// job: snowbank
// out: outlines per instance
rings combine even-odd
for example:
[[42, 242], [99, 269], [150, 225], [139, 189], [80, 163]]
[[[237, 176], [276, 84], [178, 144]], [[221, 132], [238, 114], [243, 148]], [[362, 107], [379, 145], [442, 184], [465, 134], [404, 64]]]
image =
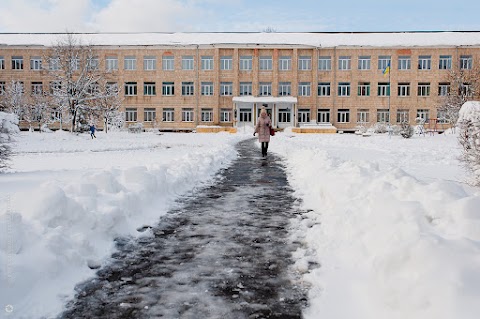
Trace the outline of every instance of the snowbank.
[[[25, 133], [19, 143], [18, 160], [11, 173], [1, 177], [0, 191], [4, 197], [0, 225], [0, 281], [0, 297], [2, 309], [6, 305], [14, 306], [10, 318], [37, 318], [41, 316], [55, 316], [68, 298], [72, 297], [74, 285], [94, 274], [93, 268], [101, 266], [114, 250], [113, 239], [119, 236], [144, 236], [136, 228], [157, 223], [159, 217], [167, 211], [177, 197], [212, 179], [218, 170], [228, 166], [236, 156], [234, 145], [242, 136], [225, 134], [168, 134], [160, 136], [153, 134], [98, 134], [98, 139], [92, 141], [87, 133], [77, 136], [67, 133], [59, 137], [55, 134]], [[54, 156], [62, 157], [62, 151], [77, 153], [57, 172], [56, 162], [49, 160]], [[102, 162], [103, 167], [98, 167], [96, 162], [90, 163], [92, 154], [107, 153], [111, 163]], [[35, 158], [42, 171], [36, 171], [31, 167], [32, 163], [21, 158], [30, 158], [35, 152], [39, 152]], [[136, 164], [127, 159], [127, 165], [122, 161], [130, 155], [136, 160]], [[88, 151], [87, 145], [94, 148], [97, 152]], [[147, 160], [147, 156], [153, 157], [155, 161]], [[124, 151], [123, 146], [128, 147], [130, 151]], [[116, 145], [121, 149], [114, 152]], [[24, 178], [31, 182], [25, 184]]]
[[[305, 313], [305, 319], [315, 318], [358, 319], [367, 318], [470, 319], [477, 318], [480, 311], [480, 192], [462, 184], [457, 157], [459, 153], [455, 135], [418, 137], [408, 140], [398, 137], [373, 136], [367, 141], [361, 137], [349, 135], [321, 136], [298, 136], [279, 133], [270, 148], [286, 157], [290, 182], [303, 202], [304, 208], [313, 210], [295, 222], [296, 233], [294, 239], [304, 241], [308, 248], [296, 252], [296, 268], [312, 286], [309, 296], [310, 306]], [[310, 272], [308, 265], [315, 262], [320, 266]]]

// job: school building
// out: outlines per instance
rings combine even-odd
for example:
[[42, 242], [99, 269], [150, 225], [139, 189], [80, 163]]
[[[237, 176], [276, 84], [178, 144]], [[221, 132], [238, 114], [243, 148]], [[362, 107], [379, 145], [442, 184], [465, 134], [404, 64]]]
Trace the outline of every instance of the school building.
[[[325, 132], [352, 131], [359, 126], [370, 126], [378, 122], [390, 122], [393, 126], [407, 119], [413, 125], [418, 117], [428, 122], [433, 119], [441, 126], [444, 117], [436, 110], [443, 96], [449, 93], [451, 85], [448, 80], [451, 70], [470, 70], [480, 63], [480, 32], [386, 32], [382, 33], [115, 33], [75, 34], [83, 44], [93, 44], [98, 58], [98, 67], [109, 72], [109, 79], [117, 84], [123, 97], [122, 109], [125, 113], [126, 125], [141, 123], [144, 128], [156, 128], [160, 130], [232, 131], [251, 128], [255, 123], [261, 107], [265, 107], [271, 115], [273, 124], [278, 129], [292, 127], [299, 132]], [[48, 89], [50, 83], [46, 72], [41, 72], [47, 63], [41, 60], [47, 49], [56, 43], [63, 34], [0, 34], [0, 93], [11, 80], [23, 81], [26, 94]]]

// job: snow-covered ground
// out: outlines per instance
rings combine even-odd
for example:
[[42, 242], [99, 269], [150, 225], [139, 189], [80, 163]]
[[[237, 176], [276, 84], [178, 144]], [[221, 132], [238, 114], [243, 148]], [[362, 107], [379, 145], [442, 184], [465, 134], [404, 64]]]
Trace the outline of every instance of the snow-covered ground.
[[[351, 319], [374, 318], [463, 319], [476, 318], [480, 308], [480, 190], [464, 184], [465, 172], [456, 158], [461, 154], [454, 134], [417, 136], [407, 140], [397, 136], [317, 135], [285, 133], [273, 136], [270, 151], [283, 155], [291, 185], [309, 213], [293, 221], [292, 238], [307, 243], [306, 249], [295, 252], [295, 267], [311, 285], [310, 306], [305, 312], [305, 319], [322, 318]], [[3, 205], [0, 216], [0, 317], [8, 313], [8, 318], [33, 318], [56, 315], [66, 300], [73, 295], [74, 284], [94, 274], [88, 266], [101, 266], [113, 250], [113, 238], [119, 235], [143, 236], [136, 228], [153, 223], [171, 207], [175, 198], [210, 180], [220, 168], [228, 166], [236, 156], [234, 145], [239, 140], [251, 137], [251, 131], [244, 134], [138, 134], [98, 132], [97, 139], [91, 140], [88, 134], [75, 136], [68, 133], [22, 133], [15, 148], [17, 152], [10, 171], [0, 176], [0, 193]], [[311, 263], [317, 263], [321, 266], [308, 272]], [[10, 313], [2, 309], [11, 304]]]
[[298, 229], [293, 238], [308, 242], [309, 248], [295, 253], [297, 271], [307, 271], [309, 262], [319, 263], [320, 267], [304, 275], [304, 279], [312, 285], [309, 296], [311, 307], [305, 311], [305, 319], [323, 318], [350, 319], [374, 318], [457, 319], [477, 318], [480, 311], [480, 203], [480, 190], [464, 185], [465, 174], [457, 159], [460, 153], [457, 138], [453, 134], [418, 136], [408, 140], [400, 137], [376, 136], [366, 137], [350, 135], [306, 135], [280, 134], [271, 144], [271, 150], [285, 155], [290, 183], [296, 190], [296, 195], [303, 199], [304, 208], [312, 209], [307, 218], [299, 219], [295, 225]]

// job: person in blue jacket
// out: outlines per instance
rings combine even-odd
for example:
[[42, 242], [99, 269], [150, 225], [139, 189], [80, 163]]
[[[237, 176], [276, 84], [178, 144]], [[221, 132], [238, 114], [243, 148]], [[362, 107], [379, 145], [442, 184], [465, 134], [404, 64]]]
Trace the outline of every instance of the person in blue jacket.
[[95, 138], [96, 138], [95, 133], [95, 131], [96, 129], [94, 124], [91, 124], [90, 127], [90, 134], [92, 139]]

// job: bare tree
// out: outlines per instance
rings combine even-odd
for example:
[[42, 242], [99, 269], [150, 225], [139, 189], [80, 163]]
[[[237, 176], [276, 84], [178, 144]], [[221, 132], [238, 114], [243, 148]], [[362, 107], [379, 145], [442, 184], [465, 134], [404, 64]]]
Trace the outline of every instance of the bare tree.
[[119, 117], [123, 119], [124, 115], [119, 111], [122, 103], [122, 99], [119, 94], [118, 84], [115, 82], [108, 82], [104, 81], [104, 83], [99, 89], [100, 91], [99, 98], [91, 101], [91, 115], [96, 119], [102, 118], [105, 132], [108, 133], [109, 126], [117, 126]]
[[437, 109], [453, 126], [457, 124], [460, 109], [465, 102], [478, 99], [480, 96], [480, 67], [470, 68], [472, 69], [460, 68], [453, 68], [448, 74], [444, 82], [449, 84], [449, 91], [440, 96], [440, 100]]
[[53, 101], [58, 112], [62, 114], [68, 115], [71, 125], [72, 132], [77, 130], [79, 121], [83, 115], [91, 112], [92, 101], [102, 98], [101, 92], [98, 89], [98, 82], [105, 77], [105, 73], [100, 71], [98, 63], [98, 58], [92, 45], [83, 45], [72, 33], [67, 33], [64, 38], [59, 39], [57, 44], [52, 47], [46, 60], [49, 61], [47, 68], [50, 76], [53, 80], [52, 94], [54, 97]]

